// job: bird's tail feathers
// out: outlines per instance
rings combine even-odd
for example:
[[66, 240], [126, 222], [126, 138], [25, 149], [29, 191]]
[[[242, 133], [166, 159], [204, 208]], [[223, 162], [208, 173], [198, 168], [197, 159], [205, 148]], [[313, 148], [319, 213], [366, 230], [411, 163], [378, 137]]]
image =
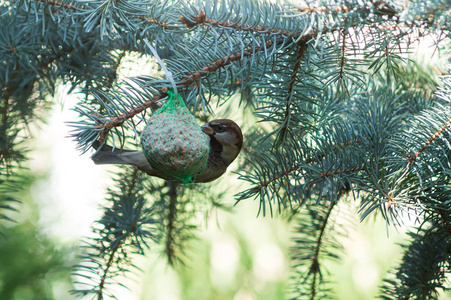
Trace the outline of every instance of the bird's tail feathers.
[[109, 164], [113, 164], [130, 165], [136, 167], [151, 176], [156, 176], [161, 177], [151, 166], [148, 162], [143, 152], [138, 150], [129, 150], [114, 148], [103, 143], [103, 145], [96, 141], [93, 145], [93, 148], [97, 150], [91, 158], [95, 164], [100, 165]]
[[101, 145], [99, 141], [95, 141], [92, 146], [96, 151], [91, 158], [95, 164], [101, 165], [104, 164], [134, 164], [127, 158], [133, 153], [137, 151], [114, 148], [105, 144]]
[[99, 150], [91, 157], [94, 163], [98, 165], [105, 164], [127, 164], [117, 153], [101, 150]]

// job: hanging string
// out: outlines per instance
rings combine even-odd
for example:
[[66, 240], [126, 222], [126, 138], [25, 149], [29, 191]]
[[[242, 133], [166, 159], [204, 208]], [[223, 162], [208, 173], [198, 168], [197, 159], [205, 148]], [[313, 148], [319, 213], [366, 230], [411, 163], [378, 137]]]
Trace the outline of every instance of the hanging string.
[[146, 40], [143, 41], [147, 44], [147, 45], [153, 54], [159, 64], [162, 68], [165, 73], [165, 75], [166, 79], [170, 81], [173, 88], [174, 94], [177, 95], [177, 88], [173, 77], [171, 72], [168, 70], [158, 54], [155, 48]]

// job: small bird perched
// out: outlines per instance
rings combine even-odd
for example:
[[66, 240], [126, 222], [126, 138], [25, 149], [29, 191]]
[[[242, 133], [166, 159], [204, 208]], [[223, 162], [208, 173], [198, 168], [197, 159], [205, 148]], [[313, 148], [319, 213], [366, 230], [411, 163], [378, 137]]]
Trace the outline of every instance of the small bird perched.
[[[201, 130], [209, 137], [209, 149], [207, 165], [204, 171], [199, 174], [194, 178], [194, 182], [209, 182], [218, 178], [225, 173], [226, 169], [235, 159], [238, 155], [242, 147], [243, 141], [243, 136], [240, 127], [234, 121], [227, 119], [218, 119], [201, 126]], [[97, 142], [92, 145], [98, 151], [91, 157], [95, 164], [124, 164], [134, 166], [151, 176], [155, 176], [167, 180], [172, 180], [165, 174], [161, 174], [154, 169], [149, 163], [146, 158], [143, 151], [119, 149], [114, 149], [110, 146], [104, 145], [99, 149], [100, 143]]]

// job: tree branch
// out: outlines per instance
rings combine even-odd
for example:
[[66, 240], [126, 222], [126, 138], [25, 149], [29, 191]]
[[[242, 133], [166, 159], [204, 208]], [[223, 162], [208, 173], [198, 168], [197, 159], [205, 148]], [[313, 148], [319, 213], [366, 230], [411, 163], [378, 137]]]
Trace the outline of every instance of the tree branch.
[[[217, 60], [217, 61], [208, 65], [193, 73], [184, 75], [181, 81], [176, 85], [181, 86], [187, 86], [215, 71], [243, 58], [251, 55], [263, 49], [263, 47], [250, 47], [241, 52], [236, 53]], [[103, 129], [100, 134], [99, 141], [103, 143], [108, 133], [112, 128], [120, 126], [125, 122], [150, 107], [158, 101], [166, 97], [167, 93], [167, 88], [161, 88], [159, 94], [153, 97], [149, 100], [123, 114], [112, 118], [111, 121], [107, 121], [103, 123], [100, 123], [96, 126], [100, 129]], [[266, 47], [270, 47], [274, 44], [273, 39], [266, 42]]]
[[[329, 6], [321, 6], [317, 7], [311, 6], [313, 7], [309, 7], [301, 8], [297, 9], [298, 12], [311, 13], [317, 13], [330, 11], [339, 12], [347, 12], [355, 10], [355, 7], [347, 6], [335, 6], [337, 7]], [[384, 1], [370, 1], [373, 5], [373, 6], [377, 8], [377, 14], [382, 15], [386, 15], [393, 16], [399, 13], [399, 12], [387, 6]], [[369, 7], [360, 7], [359, 11], [360, 10], [366, 10], [369, 12]], [[407, 4], [403, 4], [403, 9], [407, 7]]]
[[109, 254], [109, 258], [103, 272], [100, 282], [98, 286], [98, 291], [97, 293], [99, 297], [99, 299], [103, 299], [103, 293], [108, 275], [109, 270], [113, 264], [113, 262], [115, 255], [121, 244], [121, 242], [120, 242], [115, 245], [114, 245]]
[[[338, 146], [336, 145], [319, 153], [314, 157], [309, 158], [302, 163], [295, 164], [290, 168], [289, 168], [269, 179], [262, 182], [250, 190], [252, 193], [256, 193], [260, 192], [262, 188], [266, 187], [273, 182], [297, 170], [302, 167], [302, 165], [315, 163], [322, 158], [326, 157], [326, 151], [331, 151], [339, 147], [344, 147], [352, 145], [360, 141], [353, 139], [355, 140], [350, 140], [339, 144]], [[363, 170], [360, 166], [355, 168], [338, 170], [319, 173], [322, 177], [326, 177], [332, 174], [351, 173]]]
[[340, 12], [342, 11], [347, 12], [351, 9], [347, 6], [340, 6], [336, 7], [328, 6], [323, 6], [315, 7], [311, 6], [313, 7], [300, 8], [296, 10], [299, 12], [311, 13], [315, 12], [332, 11]]
[[445, 212], [443, 209], [439, 209], [439, 213], [449, 234], [451, 235], [451, 225], [448, 220]]
[[295, 65], [294, 65], [287, 93], [287, 96], [285, 100], [286, 104], [285, 105], [284, 122], [280, 130], [280, 134], [281, 140], [279, 139], [280, 144], [288, 132], [290, 116], [291, 115], [292, 95], [297, 82], [297, 77], [301, 66], [301, 62], [303, 61], [304, 54], [308, 47], [308, 45], [304, 43], [301, 43], [299, 49], [298, 54]]
[[[117, 234], [115, 234], [114, 239], [112, 243], [110, 243], [111, 247], [112, 248], [108, 247], [109, 253], [108, 261], [107, 262], [103, 269], [103, 272], [98, 286], [98, 290], [96, 293], [99, 297], [99, 299], [103, 299], [103, 295], [105, 287], [106, 281], [108, 278], [109, 271], [113, 264], [115, 256], [118, 251], [125, 241], [130, 235], [128, 234], [120, 235], [118, 239]], [[128, 188], [126, 194], [127, 199], [131, 199], [131, 198], [135, 193], [135, 189], [139, 172], [138, 168], [134, 168], [131, 179], [128, 183]], [[105, 237], [109, 239], [109, 235]], [[132, 234], [132, 231], [128, 232]], [[122, 234], [122, 232], [119, 233]]]
[[418, 157], [426, 148], [428, 146], [448, 127], [451, 123], [451, 119], [450, 119], [441, 127], [424, 143], [422, 145], [412, 157], [410, 157], [407, 163], [407, 164], [411, 165], [414, 161], [415, 162]]
[[194, 22], [189, 21], [185, 16], [181, 16], [179, 19], [181, 23], [185, 25], [187, 28], [191, 28], [197, 25], [208, 24], [215, 27], [226, 27], [235, 29], [241, 31], [245, 31], [262, 34], [266, 33], [275, 34], [280, 34], [284, 36], [289, 37], [298, 38], [302, 33], [301, 31], [295, 32], [287, 30], [279, 29], [271, 29], [268, 27], [258, 25], [254, 27], [247, 25], [243, 24], [239, 24], [235, 22], [225, 22], [213, 19], [207, 18], [205, 11], [200, 10], [198, 15], [194, 16]]
[[176, 235], [175, 230], [175, 225], [177, 214], [177, 206], [176, 208], [177, 200], [177, 183], [172, 181], [168, 181], [167, 183], [169, 186], [169, 191], [170, 203], [169, 203], [167, 219], [168, 223], [166, 229], [166, 246], [165, 250], [169, 263], [172, 267], [175, 263], [176, 259], [174, 247], [174, 236]]
[[72, 3], [63, 3], [62, 1], [46, 0], [35, 0], [33, 1], [39, 2], [50, 5], [55, 6], [57, 6], [72, 10], [72, 11], [76, 11], [81, 8], [79, 7], [73, 6]]
[[342, 56], [340, 62], [340, 67], [339, 76], [342, 81], [344, 78], [344, 73], [345, 62], [346, 42], [346, 35], [343, 30], [341, 31], [342, 37], [342, 50], [341, 48]]
[[[35, 0], [33, 1], [39, 2], [53, 6], [63, 7], [64, 8], [69, 9], [75, 12], [82, 9], [84, 8], [81, 6], [75, 6], [71, 4], [73, 3], [64, 3], [60, 1], [48, 0]], [[177, 27], [175, 26], [171, 26], [166, 22], [159, 21], [152, 18], [140, 15], [126, 14], [125, 15], [127, 16], [136, 18], [140, 20], [147, 21], [150, 23], [159, 25], [164, 29], [172, 29]], [[99, 10], [99, 14], [100, 14], [104, 11], [103, 10]], [[118, 0], [114, 0], [115, 3]]]
[[316, 293], [316, 288], [317, 274], [318, 276], [320, 270], [319, 263], [319, 255], [322, 243], [322, 242], [326, 227], [328, 225], [328, 221], [332, 211], [335, 206], [337, 202], [338, 201], [332, 201], [329, 207], [328, 208], [327, 213], [322, 221], [321, 227], [319, 230], [319, 234], [317, 239], [316, 244], [315, 250], [312, 256], [312, 263], [309, 271], [315, 275], [311, 284], [310, 295], [310, 299], [315, 299]]

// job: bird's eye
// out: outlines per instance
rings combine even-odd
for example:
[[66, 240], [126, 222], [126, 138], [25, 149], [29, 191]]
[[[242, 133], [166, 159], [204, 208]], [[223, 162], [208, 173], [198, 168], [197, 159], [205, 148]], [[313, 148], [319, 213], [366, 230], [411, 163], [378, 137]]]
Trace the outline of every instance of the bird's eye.
[[222, 124], [220, 124], [218, 125], [217, 126], [215, 131], [218, 133], [221, 133], [225, 131], [226, 129], [226, 125]]

